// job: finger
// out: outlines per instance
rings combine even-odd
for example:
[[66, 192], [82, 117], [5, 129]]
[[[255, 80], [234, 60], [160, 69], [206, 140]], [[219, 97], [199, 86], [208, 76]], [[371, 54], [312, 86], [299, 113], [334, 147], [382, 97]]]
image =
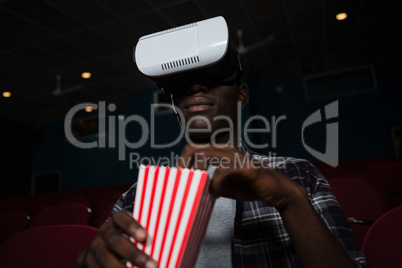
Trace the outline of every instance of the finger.
[[93, 242], [87, 250], [85, 258], [85, 262], [87, 267], [125, 267], [123, 263], [116, 256], [116, 255], [109, 250], [105, 242], [100, 237], [96, 238], [95, 238]]
[[228, 163], [234, 162], [236, 156], [234, 155], [237, 154], [244, 155], [244, 153], [233, 147], [229, 146], [223, 147], [219, 147], [207, 145], [206, 146], [200, 145], [196, 147], [186, 145], [183, 149], [179, 160], [177, 166], [183, 168], [190, 168], [192, 167], [202, 169], [206, 169], [210, 163], [213, 165], [219, 166], [220, 162], [220, 159], [224, 159], [226, 164]]
[[[90, 250], [90, 246], [92, 245], [89, 245], [86, 249], [79, 253], [76, 263], [76, 268], [84, 268], [89, 267], [96, 268], [100, 267], [94, 257], [91, 253]], [[92, 240], [91, 243], [93, 243]]]
[[187, 144], [183, 147], [183, 148], [180, 156], [176, 165], [177, 167], [182, 168], [190, 168], [193, 166], [194, 160], [194, 153], [195, 153], [197, 149]]
[[208, 166], [208, 159], [205, 155], [205, 152], [209, 150], [209, 148], [201, 148], [195, 147], [188, 145], [187, 145], [183, 148], [177, 167], [184, 168], [192, 168], [197, 169], [206, 170]]
[[203, 170], [207, 170], [209, 164], [209, 160], [210, 158], [206, 155], [204, 150], [202, 150], [194, 153], [193, 160], [193, 168], [196, 169]]
[[139, 267], [155, 268], [159, 267], [158, 263], [149, 256], [147, 255], [142, 251], [137, 248], [135, 248], [135, 251], [132, 251], [130, 256], [124, 258], [132, 264]]
[[[142, 243], [146, 241], [147, 232], [131, 215], [124, 211], [120, 211], [113, 215], [110, 221], [110, 226], [106, 226], [104, 231], [103, 229], [101, 233], [103, 239], [109, 251], [118, 256], [129, 261], [134, 265], [141, 267], [147, 266], [148, 267], [157, 267], [157, 263], [153, 259], [137, 248], [133, 242], [129, 240], [129, 236], [133, 237], [137, 241]], [[107, 259], [110, 263], [111, 260]]]
[[227, 169], [232, 168], [236, 168], [236, 161], [240, 159], [244, 153], [232, 147], [219, 148], [213, 147], [207, 147], [209, 148], [202, 149], [198, 151], [194, 154], [194, 167], [197, 169], [207, 169], [211, 165], [217, 167], [225, 168]]
[[233, 169], [227, 169], [220, 167], [215, 170], [215, 171], [210, 187], [211, 192], [215, 195], [225, 197], [241, 200], [247, 201], [256, 200], [257, 198], [256, 194], [252, 186], [250, 181], [243, 175], [241, 171]]
[[[94, 255], [86, 253], [85, 256], [85, 264], [81, 265], [77, 265], [77, 267], [75, 268], [88, 267], [95, 268], [99, 268], [101, 267], [98, 263]], [[88, 251], [89, 253], [89, 248]]]
[[116, 255], [124, 259], [130, 261], [134, 265], [140, 267], [145, 267], [146, 264], [148, 268], [149, 267], [156, 267], [157, 263], [149, 256], [142, 251], [138, 249], [136, 245], [125, 235], [121, 232], [115, 229], [108, 229], [104, 234], [104, 238], [107, 248]]
[[147, 231], [129, 214], [125, 211], [120, 211], [115, 213], [112, 217], [110, 221], [115, 225], [120, 228], [123, 232], [134, 238], [136, 241], [141, 242], [145, 242], [147, 235]]

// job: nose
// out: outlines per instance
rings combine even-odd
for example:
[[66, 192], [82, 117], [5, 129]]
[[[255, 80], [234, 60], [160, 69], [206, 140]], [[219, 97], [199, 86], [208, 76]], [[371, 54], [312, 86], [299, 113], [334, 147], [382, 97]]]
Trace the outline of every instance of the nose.
[[204, 85], [200, 84], [193, 84], [188, 87], [187, 92], [190, 95], [195, 94], [200, 92], [204, 92], [205, 93], [209, 91], [208, 87]]

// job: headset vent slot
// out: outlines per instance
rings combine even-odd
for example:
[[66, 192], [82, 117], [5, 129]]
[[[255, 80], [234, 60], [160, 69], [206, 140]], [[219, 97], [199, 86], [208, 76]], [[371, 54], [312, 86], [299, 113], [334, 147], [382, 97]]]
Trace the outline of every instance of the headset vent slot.
[[168, 70], [177, 68], [183, 66], [199, 63], [200, 61], [199, 56], [194, 56], [190, 57], [174, 61], [163, 63], [161, 65], [162, 70]]

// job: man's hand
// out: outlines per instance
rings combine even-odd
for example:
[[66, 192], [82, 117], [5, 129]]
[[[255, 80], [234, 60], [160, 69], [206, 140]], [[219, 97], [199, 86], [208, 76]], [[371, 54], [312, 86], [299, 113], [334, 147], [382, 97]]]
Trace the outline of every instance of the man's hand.
[[211, 189], [214, 194], [240, 200], [260, 200], [265, 201], [268, 205], [273, 206], [280, 210], [286, 209], [296, 201], [296, 199], [306, 195], [304, 189], [279, 172], [269, 167], [258, 159], [256, 159], [234, 147], [228, 146], [220, 148], [210, 145], [200, 146], [203, 148], [197, 148], [187, 144], [183, 149], [177, 166], [183, 168], [207, 169], [209, 165], [217, 166], [213, 178], [211, 185]]
[[141, 243], [146, 242], [147, 232], [134, 218], [125, 211], [120, 211], [115, 213], [111, 219], [100, 227], [99, 231], [89, 245], [78, 257], [76, 267], [126, 267], [121, 260], [129, 261], [134, 265], [138, 267], [158, 267], [157, 263], [150, 257], [140, 250], [130, 241], [129, 236]]

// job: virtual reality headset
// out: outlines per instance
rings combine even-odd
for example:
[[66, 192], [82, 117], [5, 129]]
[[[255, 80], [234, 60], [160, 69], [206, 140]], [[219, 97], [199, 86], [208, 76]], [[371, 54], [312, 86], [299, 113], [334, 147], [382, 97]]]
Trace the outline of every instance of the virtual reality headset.
[[224, 18], [220, 16], [209, 19], [173, 28], [144, 36], [140, 38], [137, 44], [134, 48], [134, 59], [139, 70], [145, 75], [155, 81], [157, 86], [163, 89], [170, 94], [194, 83], [212, 85], [232, 84], [236, 81], [239, 81], [242, 73], [242, 69], [239, 55], [236, 49], [229, 41], [228, 27]]

